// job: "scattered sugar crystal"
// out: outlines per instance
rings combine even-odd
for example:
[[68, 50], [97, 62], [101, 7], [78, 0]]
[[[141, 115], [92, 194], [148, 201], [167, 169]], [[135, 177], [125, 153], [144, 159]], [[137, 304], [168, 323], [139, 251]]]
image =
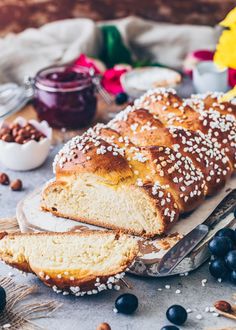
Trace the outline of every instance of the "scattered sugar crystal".
[[215, 317], [219, 317], [221, 315], [218, 313], [214, 312], [212, 315]]
[[201, 282], [203, 287], [205, 287], [207, 282], [207, 279], [203, 279]]

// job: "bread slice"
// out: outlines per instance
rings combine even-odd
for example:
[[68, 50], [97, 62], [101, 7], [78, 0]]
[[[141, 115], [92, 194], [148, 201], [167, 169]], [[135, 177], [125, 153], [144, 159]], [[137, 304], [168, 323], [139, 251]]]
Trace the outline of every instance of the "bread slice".
[[0, 259], [6, 263], [22, 271], [33, 273], [39, 277], [45, 284], [51, 287], [58, 293], [63, 291], [64, 294], [74, 293], [77, 296], [82, 296], [86, 294], [95, 294], [101, 291], [114, 288], [119, 289], [119, 281], [124, 276], [124, 272], [138, 254], [138, 245], [137, 240], [127, 235], [109, 231], [88, 231], [81, 232], [53, 233], [40, 233], [14, 234], [0, 233]]

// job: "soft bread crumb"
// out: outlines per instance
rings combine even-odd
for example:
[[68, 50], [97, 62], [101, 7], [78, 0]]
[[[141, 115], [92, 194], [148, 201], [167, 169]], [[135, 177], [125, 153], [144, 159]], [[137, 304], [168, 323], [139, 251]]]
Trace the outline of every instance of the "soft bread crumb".
[[6, 235], [0, 242], [0, 258], [7, 263], [21, 270], [30, 271], [34, 273], [49, 285], [62, 288], [70, 286], [76, 287], [89, 281], [102, 283], [99, 278], [109, 278], [107, 283], [111, 284], [120, 279], [118, 275], [115, 281], [112, 276], [120, 273], [126, 270], [138, 252], [138, 245], [136, 239], [125, 235], [104, 231], [86, 231], [82, 233], [47, 233]]

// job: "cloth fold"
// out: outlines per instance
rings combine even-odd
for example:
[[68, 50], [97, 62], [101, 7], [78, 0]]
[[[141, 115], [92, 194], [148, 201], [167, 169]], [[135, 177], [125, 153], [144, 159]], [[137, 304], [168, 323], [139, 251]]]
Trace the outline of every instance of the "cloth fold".
[[26, 76], [34, 76], [37, 71], [42, 68], [55, 63], [64, 63], [72, 61], [82, 53], [84, 53], [90, 56], [99, 57], [103, 48], [103, 35], [101, 29], [102, 26], [111, 25], [115, 25], [121, 34], [124, 43], [128, 47], [135, 59], [140, 60], [147, 60], [161, 63], [174, 68], [180, 68], [183, 60], [188, 52], [201, 48], [214, 50], [219, 34], [219, 29], [205, 26], [177, 25], [149, 21], [136, 17], [128, 17], [123, 19], [113, 21], [96, 23], [91, 20], [83, 18], [63, 20], [47, 24], [38, 29], [28, 29], [17, 35], [12, 34], [0, 40], [0, 83], [4, 83], [12, 81], [19, 83], [23, 81]]

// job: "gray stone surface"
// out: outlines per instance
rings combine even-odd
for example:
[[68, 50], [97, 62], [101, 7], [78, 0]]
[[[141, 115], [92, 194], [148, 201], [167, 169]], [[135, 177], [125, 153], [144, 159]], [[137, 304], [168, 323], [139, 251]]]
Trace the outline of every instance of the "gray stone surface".
[[[154, 329], [159, 330], [164, 325], [168, 324], [165, 317], [166, 310], [170, 305], [178, 303], [193, 310], [188, 319], [186, 325], [180, 329], [204, 329], [208, 327], [217, 329], [222, 326], [233, 326], [235, 323], [222, 317], [215, 317], [210, 313], [205, 313], [205, 307], [210, 306], [217, 300], [221, 299], [225, 299], [233, 302], [232, 298], [232, 294], [236, 292], [235, 287], [228, 283], [219, 283], [210, 277], [207, 268], [207, 263], [198, 270], [185, 277], [176, 277], [160, 279], [140, 278], [132, 276], [127, 276], [128, 281], [132, 284], [133, 290], [124, 289], [120, 292], [131, 292], [137, 295], [139, 299], [139, 309], [133, 316], [127, 316], [113, 313], [114, 301], [120, 293], [111, 291], [102, 293], [96, 296], [92, 296], [80, 298], [58, 295], [48, 288], [41, 284], [39, 280], [32, 275], [26, 277], [14, 271], [14, 281], [32, 285], [38, 285], [38, 293], [34, 295], [34, 298], [40, 301], [51, 300], [56, 300], [64, 304], [51, 318], [37, 320], [38, 324], [50, 330], [58, 329], [69, 330], [75, 329], [79, 330], [88, 329], [95, 330], [97, 325], [102, 322], [108, 322], [111, 326], [113, 330], [139, 330]], [[6, 171], [12, 179], [21, 178], [24, 184], [24, 190], [21, 192], [12, 192], [7, 186], [0, 186], [0, 217], [6, 217], [14, 215], [17, 202], [23, 197], [37, 187], [41, 185], [52, 176], [51, 163], [56, 150], [55, 147], [49, 158], [43, 167], [33, 171], [25, 172], [14, 172], [7, 170], [0, 165], [0, 171]], [[11, 270], [6, 265], [0, 265], [0, 271], [1, 275], [7, 275]], [[201, 279], [208, 279], [206, 286], [202, 287]], [[202, 320], [197, 320], [196, 317], [199, 313], [203, 316]], [[172, 286], [169, 290], [165, 288], [165, 284]], [[175, 293], [177, 289], [181, 290], [180, 294]], [[157, 290], [162, 287], [162, 291]]]

